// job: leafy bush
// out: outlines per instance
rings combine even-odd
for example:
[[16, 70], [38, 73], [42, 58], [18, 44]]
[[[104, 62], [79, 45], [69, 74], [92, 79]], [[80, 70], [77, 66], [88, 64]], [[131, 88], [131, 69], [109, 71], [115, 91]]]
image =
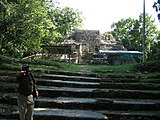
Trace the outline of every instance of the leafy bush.
[[147, 62], [139, 64], [135, 66], [136, 70], [143, 72], [146, 72], [144, 71], [149, 72], [160, 72], [160, 61], [153, 61], [151, 62]]

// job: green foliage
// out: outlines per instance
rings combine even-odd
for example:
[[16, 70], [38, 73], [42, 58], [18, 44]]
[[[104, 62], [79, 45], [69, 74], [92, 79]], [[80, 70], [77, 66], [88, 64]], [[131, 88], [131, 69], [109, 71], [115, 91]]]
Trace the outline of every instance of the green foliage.
[[[19, 72], [17, 71], [21, 70], [21, 65], [24, 64], [28, 63], [32, 72], [41, 73], [55, 73], [53, 74], [61, 73], [65, 74], [66, 73], [73, 73], [81, 74], [103, 75], [110, 75], [119, 76], [117, 75], [125, 76], [129, 76], [127, 75], [134, 76], [138, 76], [151, 77], [159, 78], [160, 62], [158, 61], [141, 63], [137, 64], [128, 64], [116, 66], [98, 65], [86, 65], [74, 64], [62, 62], [57, 62], [43, 59], [29, 60], [25, 60], [17, 59], [0, 55], [0, 60], [2, 60], [3, 61], [0, 66], [0, 70], [2, 70], [0, 73], [1, 74], [5, 75], [9, 72], [12, 71]], [[12, 73], [11, 76], [14, 76], [15, 74], [16, 73]], [[144, 72], [148, 71], [148, 73], [147, 74]]]
[[157, 2], [154, 2], [153, 7], [158, 14], [157, 16], [159, 21], [160, 19], [160, 12], [159, 14], [160, 8], [160, 0], [157, 0]]
[[22, 0], [18, 1], [0, 1], [0, 32], [1, 30], [0, 37], [0, 53], [4, 55], [12, 56], [17, 57], [21, 56], [24, 51], [41, 51], [41, 46], [44, 45], [52, 45], [63, 40], [64, 37], [81, 24], [82, 20], [80, 16], [80, 12], [71, 8], [66, 7], [62, 9], [62, 8], [57, 7], [53, 1], [30, 0]]
[[[124, 19], [122, 19], [116, 23], [113, 23], [112, 25], [112, 29], [114, 29], [110, 32], [115, 38], [118, 42], [122, 43], [127, 50], [142, 51], [142, 34], [143, 27], [142, 25], [143, 21], [143, 17], [142, 13], [139, 17], [139, 20], [130, 18]], [[151, 58], [156, 58], [157, 48], [157, 43], [155, 41], [157, 40], [158, 34], [158, 30], [156, 26], [154, 25], [154, 21], [151, 20], [151, 15], [150, 17], [147, 13], [146, 16], [146, 27], [145, 25], [146, 33], [145, 50], [147, 54], [146, 53], [146, 58], [149, 60], [153, 59]], [[153, 51], [155, 52], [154, 54], [155, 56], [152, 55]]]
[[77, 9], [75, 12], [73, 8], [66, 7], [64, 8], [58, 8], [53, 11], [54, 17], [55, 15], [54, 20], [54, 24], [55, 24], [57, 29], [56, 29], [60, 34], [61, 32], [62, 36], [65, 36], [71, 33], [69, 32], [73, 32], [72, 31], [82, 25], [80, 24], [82, 21], [82, 20], [79, 15], [81, 14]]
[[51, 71], [56, 71], [60, 69], [61, 69], [62, 64], [61, 66], [60, 63], [54, 61], [50, 61], [42, 59], [30, 60], [26, 60], [18, 59], [14, 58], [1, 55], [0, 56], [0, 61], [1, 59], [0, 68], [2, 70], [13, 70], [17, 71], [21, 70], [21, 68], [22, 64], [26, 64], [26, 63], [30, 65], [32, 71], [37, 72], [45, 72], [49, 73]]
[[140, 43], [139, 41], [142, 37], [140, 33], [141, 32], [139, 28], [140, 28], [140, 24], [139, 21], [134, 19], [129, 18], [127, 19], [121, 19], [121, 21], [116, 22], [118, 23], [113, 23], [112, 25], [113, 31], [111, 32], [118, 42], [122, 43], [126, 49], [127, 48], [129, 50], [140, 50], [140, 45], [142, 45], [138, 43]]
[[139, 64], [135, 66], [136, 70], [138, 70], [142, 72], [147, 72], [145, 71], [150, 72], [160, 72], [160, 61], [150, 61], [152, 62], [147, 62], [140, 64]]

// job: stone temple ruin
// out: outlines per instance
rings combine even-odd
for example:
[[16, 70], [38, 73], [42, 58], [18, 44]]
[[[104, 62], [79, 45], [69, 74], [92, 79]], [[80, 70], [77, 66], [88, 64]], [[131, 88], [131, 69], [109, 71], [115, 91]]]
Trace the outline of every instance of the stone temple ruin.
[[[100, 35], [100, 32], [97, 30], [76, 30], [68, 37], [61, 43], [61, 46], [70, 46], [72, 51], [70, 55], [64, 54], [59, 56], [59, 59], [63, 60], [67, 60], [68, 59], [74, 63], [79, 64], [87, 63], [98, 64], [117, 65], [123, 64], [126, 63], [131, 63], [135, 62], [135, 60], [131, 54], [127, 54], [126, 56], [125, 52], [126, 50], [123, 45], [117, 42], [114, 37], [110, 34], [104, 35]], [[134, 55], [138, 54], [138, 55], [142, 54], [140, 52], [136, 52]], [[120, 52], [118, 53], [116, 52], [118, 51]], [[119, 51], [123, 51], [124, 52], [121, 52]], [[104, 52], [99, 52], [102, 51]]]

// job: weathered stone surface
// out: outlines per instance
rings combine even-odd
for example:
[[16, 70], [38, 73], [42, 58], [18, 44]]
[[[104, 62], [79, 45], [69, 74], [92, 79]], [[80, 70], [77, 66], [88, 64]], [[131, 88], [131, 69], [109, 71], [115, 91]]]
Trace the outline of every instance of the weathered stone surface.
[[[119, 75], [111, 76], [113, 75], [107, 76], [97, 76], [100, 78], [90, 77], [86, 77], [73, 75], [66, 75], [68, 74], [62, 75], [44, 74], [38, 77], [37, 76], [38, 89], [39, 87], [40, 97], [37, 99], [35, 99], [35, 106], [34, 119], [41, 120], [46, 120], [50, 119], [59, 120], [106, 120], [107, 117], [111, 120], [143, 120], [147, 119], [152, 120], [160, 120], [160, 92], [158, 88], [159, 83], [157, 83], [158, 79], [153, 79], [143, 78], [131, 76], [117, 76]], [[12, 95], [7, 94], [1, 94], [0, 100], [1, 104], [5, 104], [9, 106], [3, 107], [6, 112], [0, 113], [0, 119], [5, 119], [9, 120], [11, 118], [18, 119], [17, 105], [16, 98], [16, 94]], [[6, 113], [9, 110], [11, 110], [10, 107], [14, 107], [13, 114], [9, 114], [13, 111]], [[8, 91], [11, 92], [16, 92], [14, 91]], [[10, 83], [9, 81], [5, 83]], [[10, 87], [12, 85], [8, 84]]]
[[[71, 110], [59, 109], [43, 108], [36, 108], [34, 111], [34, 118], [38, 118], [38, 120], [46, 120], [51, 119], [58, 120], [62, 119], [69, 120], [108, 120], [108, 118], [104, 115], [98, 112], [96, 112], [89, 110]], [[18, 114], [18, 112], [15, 112], [13, 115], [17, 116]]]

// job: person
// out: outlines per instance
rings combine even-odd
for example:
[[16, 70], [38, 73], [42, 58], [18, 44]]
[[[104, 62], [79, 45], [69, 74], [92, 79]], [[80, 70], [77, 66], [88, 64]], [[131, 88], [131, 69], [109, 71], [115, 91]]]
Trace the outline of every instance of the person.
[[[34, 98], [33, 93], [35, 88], [36, 90], [36, 83], [34, 78], [31, 72], [29, 72], [29, 66], [28, 64], [24, 64], [23, 66], [22, 64], [22, 69], [18, 76], [17, 75], [17, 80], [19, 84], [18, 89], [18, 94], [19, 92], [17, 100], [18, 103], [19, 113], [20, 120], [33, 120], [33, 116], [34, 104]], [[35, 97], [38, 97], [38, 91], [35, 91]]]

